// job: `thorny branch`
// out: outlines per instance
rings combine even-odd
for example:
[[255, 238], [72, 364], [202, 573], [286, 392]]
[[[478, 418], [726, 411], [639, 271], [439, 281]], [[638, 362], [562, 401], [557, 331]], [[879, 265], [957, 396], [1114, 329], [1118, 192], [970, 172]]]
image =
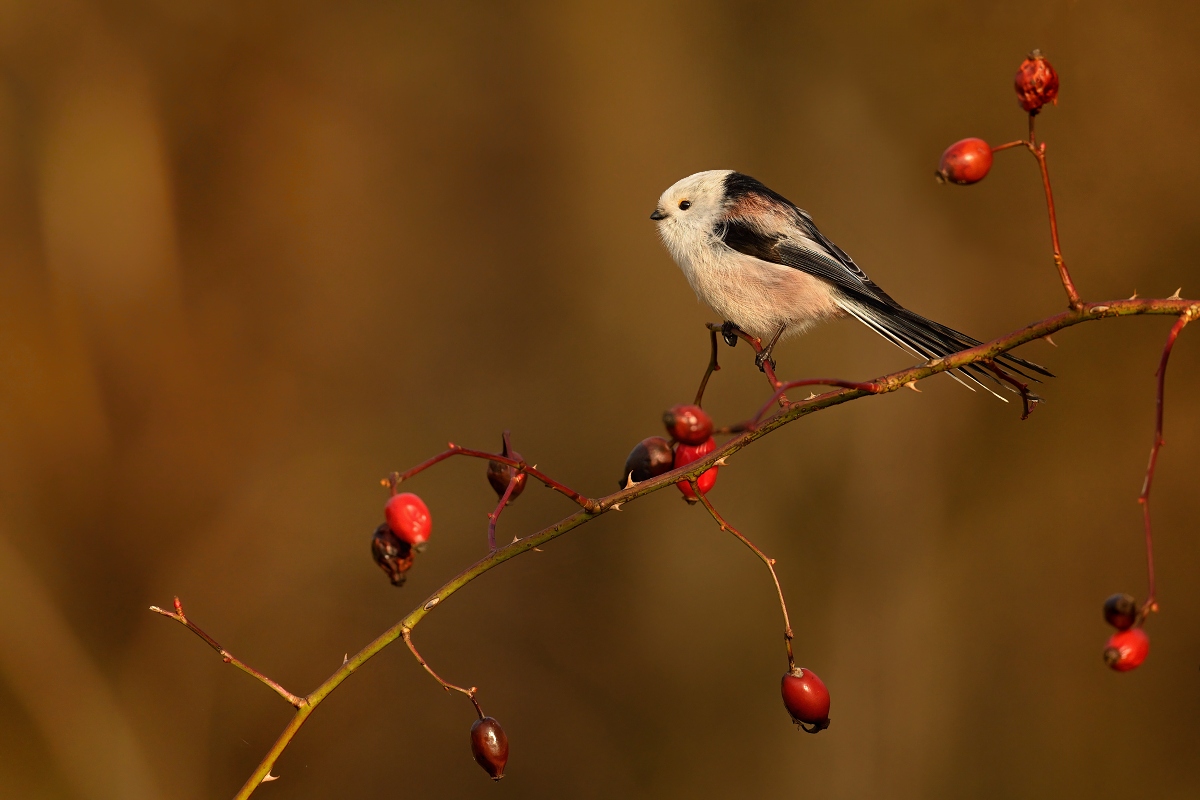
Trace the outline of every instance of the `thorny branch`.
[[[1200, 317], [1200, 301], [1179, 298], [1137, 299], [1085, 304], [1080, 298], [1062, 256], [1044, 143], [1037, 142], [1033, 114], [1029, 116], [1029, 138], [992, 147], [993, 153], [1024, 145], [1038, 162], [1046, 198], [1054, 261], [1069, 302], [1068, 310], [972, 348], [864, 382], [823, 379], [780, 382], [771, 362], [765, 359], [762, 366], [774, 394], [752, 419], [716, 430], [734, 437], [705, 457], [602, 498], [589, 498], [555, 481], [521, 460], [449, 444], [447, 450], [402, 473], [393, 473], [387, 482], [393, 487], [451, 456], [462, 455], [506, 464], [570, 498], [582, 508], [550, 526], [497, 549], [495, 545], [495, 521], [510, 498], [517, 475], [510, 482], [489, 524], [489, 554], [451, 579], [415, 609], [353, 656], [307, 697], [300, 698], [232, 656], [186, 618], [177, 598], [174, 614], [152, 606], [152, 610], [181, 622], [219, 652], [223, 659], [264, 682], [298, 709], [294, 716], [234, 799], [247, 800], [262, 782], [275, 779], [270, 770], [317, 705], [365, 663], [398, 638], [402, 638], [418, 662], [443, 688], [467, 694], [482, 719], [475, 686], [468, 689], [444, 682], [423, 659], [412, 642], [411, 630], [433, 609], [464, 586], [508, 560], [548, 542], [609, 511], [681, 481], [687, 481], [715, 521], [749, 547], [768, 566], [776, 587], [785, 621], [785, 640], [790, 667], [794, 665], [790, 620], [773, 561], [723, 519], [697, 485], [699, 476], [715, 465], [720, 464], [756, 440], [807, 415], [866, 396], [888, 394], [936, 374], [979, 364], [1015, 387], [1023, 399], [1023, 419], [1027, 417], [1038, 399], [1027, 386], [994, 365], [994, 358], [1018, 346], [1078, 324], [1108, 317], [1143, 315], [1168, 315], [1178, 317], [1166, 341], [1158, 371], [1155, 437], [1139, 502], [1143, 507], [1150, 595], [1139, 616], [1157, 610], [1154, 575], [1149, 499], [1158, 453], [1163, 443], [1163, 398], [1166, 364], [1175, 341], [1185, 324]], [[711, 356], [694, 403], [700, 405], [711, 374], [719, 369], [717, 333], [722, 332], [732, 346], [741, 337], [761, 355], [762, 341], [735, 328], [710, 323]], [[832, 386], [836, 389], [792, 403], [784, 393], [790, 389], [810, 385]], [[781, 409], [764, 421], [763, 417], [775, 402]]]
[[278, 683], [236, 658], [226, 650], [213, 638], [186, 617], [180, 600], [177, 596], [174, 600], [174, 613], [155, 606], [150, 607], [151, 611], [175, 620], [182, 624], [204, 641], [218, 653], [224, 662], [231, 664], [257, 679], [272, 689], [297, 709], [305, 707], [307, 703], [306, 699], [293, 694], [285, 689]]
[[[316, 706], [365, 663], [406, 632], [410, 632], [430, 611], [469, 583], [511, 559], [548, 542], [620, 506], [684, 480], [693, 481], [719, 461], [723, 463], [757, 439], [813, 413], [867, 396], [887, 394], [942, 372], [987, 362], [1021, 345], [1079, 324], [1112, 317], [1143, 315], [1187, 316], [1189, 320], [1200, 318], [1200, 301], [1175, 297], [1163, 299], [1140, 298], [1083, 304], [1080, 308], [1066, 311], [967, 350], [889, 374], [853, 387], [845, 386], [802, 401], [792, 402], [760, 424], [751, 425], [703, 458], [609, 495], [592, 500], [575, 513], [543, 529], [498, 548], [448, 581], [420, 605], [349, 659], [310, 694], [234, 799], [247, 800], [271, 770]], [[451, 455], [462, 454], [506, 462], [494, 455], [455, 447], [403, 474], [406, 478]]]

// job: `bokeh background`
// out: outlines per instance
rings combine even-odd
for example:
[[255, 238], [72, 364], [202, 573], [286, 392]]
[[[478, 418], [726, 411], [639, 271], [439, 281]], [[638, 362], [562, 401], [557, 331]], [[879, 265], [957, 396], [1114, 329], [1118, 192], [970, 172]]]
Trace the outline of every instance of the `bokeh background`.
[[[495, 501], [479, 462], [451, 461], [411, 482], [435, 515], [433, 542], [399, 591], [370, 561], [368, 544], [386, 496], [377, 481], [456, 442], [496, 448], [506, 427], [529, 460], [591, 495], [613, 490], [627, 449], [658, 430], [662, 408], [691, 398], [708, 354], [700, 307], [646, 219], [664, 187], [698, 169], [740, 168], [793, 199], [902, 303], [977, 336], [991, 337], [1062, 309], [1033, 159], [1008, 151], [979, 186], [939, 187], [931, 176], [943, 147], [970, 134], [1005, 142], [1025, 133], [1010, 78], [1027, 50], [1043, 47], [1062, 75], [1061, 104], [1043, 114], [1068, 263], [1088, 299], [1199, 292], [1200, 14], [1188, 3], [386, 2], [37, 2], [0, 3], [0, 795], [7, 798], [212, 799], [231, 796], [282, 729], [291, 709], [180, 627], [145, 610], [180, 594], [191, 616], [237, 655], [301, 693], [484, 551], [487, 516]], [[795, 732], [779, 702], [780, 618], [763, 565], [671, 490], [659, 493], [494, 571], [439, 608], [415, 633], [424, 654], [448, 680], [473, 685], [513, 741], [508, 778], [494, 786], [469, 759], [470, 704], [442, 692], [399, 645], [370, 662], [315, 714], [259, 793], [262, 798], [519, 797], [1195, 797], [1200, 791], [1200, 554], [1196, 457], [1200, 442], [1200, 331], [1185, 331], [1169, 369], [1166, 446], [1154, 495], [1162, 614], [1151, 621], [1152, 654], [1142, 669], [1120, 676], [1103, 668], [1101, 602], [1112, 591], [1146, 592], [1138, 494], [1152, 433], [1153, 375], [1169, 320], [1148, 318], [1086, 324], [1022, 350], [1057, 373], [1034, 417], [946, 380], [812, 416], [756, 444], [722, 472], [713, 501], [777, 559], [796, 625], [798, 660], [824, 677], [833, 694], [832, 729], [815, 738]], [[783, 375], [866, 378], [908, 365], [909, 358], [852, 321], [837, 322], [779, 350]], [[745, 347], [724, 353], [706, 405], [723, 422], [744, 418], [767, 393]], [[532, 531], [571, 512], [563, 498], [533, 486], [500, 521], [501, 538]]]

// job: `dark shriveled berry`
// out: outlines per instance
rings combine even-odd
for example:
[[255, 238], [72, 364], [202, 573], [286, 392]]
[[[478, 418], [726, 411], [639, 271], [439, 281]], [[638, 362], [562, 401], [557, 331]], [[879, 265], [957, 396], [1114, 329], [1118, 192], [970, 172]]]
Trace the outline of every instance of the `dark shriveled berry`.
[[1137, 601], [1131, 596], [1124, 593], [1119, 593], [1111, 596], [1104, 602], [1104, 615], [1107, 622], [1114, 627], [1121, 631], [1126, 630], [1133, 626], [1137, 618], [1138, 612]]
[[[487, 478], [498, 497], [502, 497], [513, 475], [517, 473], [517, 478], [510, 497], [510, 502], [516, 499], [524, 490], [528, 477], [527, 473], [519, 472], [514, 466], [494, 461], [489, 461], [487, 469]], [[514, 461], [523, 462], [522, 456], [514, 450], [510, 450], [506, 436], [502, 446], [501, 455]]]
[[395, 535], [385, 522], [376, 529], [372, 539], [372, 552], [374, 560], [387, 575], [394, 586], [402, 586], [406, 579], [406, 572], [413, 566], [414, 556], [412, 546]]
[[812, 728], [804, 728], [811, 733], [815, 733], [828, 727], [830, 723], [829, 717], [830, 699], [829, 692], [819, 677], [810, 670], [795, 667], [783, 676], [781, 690], [784, 703], [795, 724], [811, 724]]
[[968, 185], [981, 181], [989, 172], [993, 162], [992, 150], [986, 141], [978, 138], [967, 138], [954, 143], [943, 152], [938, 170], [934, 176], [941, 182], [948, 182], [960, 185]]
[[1131, 628], [1127, 630], [1117, 632], [1110, 637], [1103, 653], [1103, 657], [1106, 664], [1115, 671], [1123, 672], [1132, 670], [1141, 665], [1147, 657], [1149, 650], [1149, 637], [1142, 628]]
[[684, 444], [693, 446], [702, 444], [711, 436], [713, 429], [713, 423], [709, 415], [696, 405], [676, 405], [664, 413], [663, 420], [669, 434], [677, 441]]
[[1032, 115], [1036, 115], [1046, 103], [1056, 104], [1059, 87], [1059, 79], [1051, 64], [1036, 48], [1021, 64], [1014, 78], [1014, 85], [1021, 108]]
[[502, 778], [508, 757], [509, 747], [507, 737], [497, 721], [490, 717], [483, 717], [473, 724], [471, 730], [471, 750], [476, 761], [496, 782]]
[[637, 484], [672, 470], [674, 463], [674, 454], [669, 442], [663, 438], [655, 436], [646, 438], [633, 448], [626, 459], [622, 477], [618, 484], [619, 488], [626, 488], [630, 479]]

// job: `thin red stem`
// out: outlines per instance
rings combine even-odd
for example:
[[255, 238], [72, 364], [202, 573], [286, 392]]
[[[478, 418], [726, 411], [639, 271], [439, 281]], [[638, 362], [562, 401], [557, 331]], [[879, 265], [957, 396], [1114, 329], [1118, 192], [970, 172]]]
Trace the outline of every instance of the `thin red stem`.
[[478, 690], [473, 686], [468, 689], [463, 687], [452, 684], [442, 679], [428, 664], [415, 647], [413, 642], [410, 629], [406, 628], [401, 630], [401, 634], [407, 646], [419, 664], [447, 691], [453, 690], [465, 694], [473, 703], [480, 718], [485, 717], [482, 709], [475, 696]]
[[[748, 343], [754, 350], [756, 355], [762, 354], [763, 350], [761, 339], [752, 336], [739, 328], [734, 327], [732, 332], [739, 338]], [[773, 366], [770, 361], [763, 361], [762, 370], [773, 389], [777, 389], [780, 385]], [[715, 323], [709, 323], [708, 326], [713, 336], [713, 342], [715, 347], [715, 333], [723, 330], [723, 326]], [[786, 397], [780, 397], [780, 405], [784, 407], [787, 403]], [[707, 379], [706, 375], [702, 388]], [[715, 359], [715, 352], [713, 358]]]
[[495, 551], [496, 547], [496, 541], [495, 534], [498, 517], [509, 501], [513, 491], [521, 476], [520, 472], [514, 472], [494, 512], [489, 515], [488, 538], [489, 550]]
[[878, 377], [869, 384], [878, 387], [874, 392], [846, 389], [829, 392], [811, 400], [790, 404], [786, 411], [734, 437], [703, 458], [597, 500], [597, 510], [582, 509], [558, 522], [500, 548], [450, 579], [420, 605], [349, 658], [327, 680], [313, 690], [240, 789], [234, 800], [248, 800], [318, 705], [367, 662], [426, 617], [438, 605], [475, 580], [509, 560], [568, 533], [611, 510], [685, 480], [690, 481], [765, 436], [807, 415], [872, 394], [890, 393], [937, 373], [987, 361], [1020, 345], [1081, 323], [1108, 318], [1148, 314], [1176, 316], [1187, 314], [1192, 321], [1200, 317], [1200, 300], [1173, 297], [1160, 299], [1139, 298], [1087, 303], [1079, 311], [1067, 310], [967, 350]]
[[994, 153], [1016, 147], [1025, 146], [1028, 144], [1023, 140], [1019, 140], [1010, 142], [990, 148], [993, 154]]
[[297, 709], [303, 708], [307, 703], [306, 699], [288, 691], [278, 683], [235, 657], [222, 647], [218, 642], [188, 619], [184, 613], [180, 599], [177, 596], [174, 600], [174, 613], [152, 605], [150, 610], [164, 616], [178, 621], [204, 641], [220, 655], [223, 661], [232, 665], [255, 678], [272, 689]]
[[1191, 321], [1191, 315], [1185, 313], [1179, 317], [1169, 332], [1156, 374], [1157, 382], [1155, 432], [1143, 485], [1138, 501], [1142, 506], [1147, 557], [1148, 587], [1148, 598], [1143, 607], [1143, 616], [1149, 612], [1157, 611], [1155, 574], [1154, 569], [1152, 531], [1149, 500], [1159, 452], [1164, 443], [1163, 434], [1165, 375], [1170, 355], [1175, 342], [1182, 329]]
[[1082, 306], [1081, 298], [1074, 285], [1062, 255], [1057, 224], [1056, 214], [1046, 156], [1046, 144], [1037, 142], [1035, 128], [1035, 114], [1029, 114], [1029, 139], [1025, 145], [1038, 162], [1046, 198], [1054, 261], [1072, 310], [1079, 310]]
[[1037, 404], [1043, 399], [1029, 390], [1029, 386], [991, 362], [983, 362], [983, 366], [994, 374], [1001, 380], [1015, 387], [1021, 398], [1023, 406], [1021, 420], [1025, 420], [1030, 416]]
[[452, 456], [459, 455], [493, 461], [512, 466], [538, 480], [548, 487], [557, 491], [571, 499], [585, 509], [594, 511], [599, 507], [596, 501], [550, 478], [540, 471], [521, 460], [515, 460], [502, 455], [462, 447], [450, 442], [447, 450], [417, 465], [402, 473], [393, 473], [384, 482], [394, 488], [404, 481], [409, 479], [423, 471]]
[[695, 400], [695, 406], [701, 406], [703, 396], [712, 373], [721, 369], [718, 360], [718, 347], [717, 334], [721, 327], [708, 325], [711, 344], [711, 351], [709, 363], [698, 389]]
[[785, 631], [784, 635], [789, 671], [795, 667], [795, 662], [792, 645], [794, 635], [782, 589], [774, 567], [775, 559], [769, 557], [752, 542], [735, 528], [726, 522], [707, 497], [699, 489], [697, 479], [693, 478], [689, 482], [694, 493], [723, 531], [728, 531], [755, 553], [758, 558], [766, 565], [770, 572], [777, 592], [785, 625]]

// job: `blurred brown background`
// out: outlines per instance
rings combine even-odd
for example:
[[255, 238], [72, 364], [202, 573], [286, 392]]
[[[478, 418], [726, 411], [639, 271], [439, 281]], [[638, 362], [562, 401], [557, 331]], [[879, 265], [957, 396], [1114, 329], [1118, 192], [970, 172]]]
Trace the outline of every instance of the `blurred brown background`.
[[[751, 173], [796, 201], [888, 291], [922, 313], [986, 338], [1062, 309], [1035, 166], [1022, 152], [1003, 153], [987, 181], [970, 189], [935, 185], [931, 175], [944, 146], [969, 134], [1001, 142], [1024, 134], [1010, 79], [1028, 49], [1043, 47], [1062, 75], [1061, 104], [1043, 115], [1068, 262], [1088, 299], [1199, 291], [1200, 16], [1189, 3], [1006, 3], [267, 3], [44, 0], [0, 3], [0, 793], [4, 798], [229, 798], [287, 722], [288, 706], [148, 607], [181, 595], [191, 616], [237, 655], [303, 693], [485, 548], [486, 515], [495, 501], [479, 463], [451, 462], [411, 482], [435, 515], [434, 539], [403, 589], [392, 589], [367, 552], [385, 497], [377, 479], [456, 443], [496, 448], [506, 426], [528, 459], [589, 494], [610, 492], [631, 444], [658, 431], [661, 409], [691, 397], [707, 356], [700, 308], [646, 219], [660, 191], [691, 171], [731, 167]], [[1058, 373], [1034, 417], [937, 377], [922, 389], [822, 412], [758, 443], [723, 471], [714, 502], [778, 560], [797, 626], [799, 659], [829, 683], [834, 726], [818, 737], [796, 733], [780, 704], [779, 614], [762, 564], [667, 490], [494, 571], [443, 606], [416, 631], [423, 652], [447, 679], [473, 685], [513, 740], [508, 778], [493, 786], [468, 756], [469, 703], [443, 693], [398, 645], [380, 655], [322, 706], [282, 759], [262, 798], [509, 797], [1195, 797], [1200, 791], [1200, 598], [1195, 455], [1200, 444], [1200, 330], [1184, 332], [1168, 375], [1167, 441], [1155, 494], [1161, 606], [1148, 663], [1126, 676], [1103, 668], [1101, 600], [1114, 591], [1146, 592], [1137, 493], [1151, 437], [1154, 371], [1169, 321], [1149, 318], [1088, 324], [1022, 350]], [[840, 321], [780, 350], [783, 375], [865, 378], [907, 365], [909, 358], [852, 321]], [[766, 394], [745, 347], [724, 353], [707, 405], [722, 421], [743, 418]], [[572, 510], [562, 498], [533, 487], [500, 522], [501, 538], [532, 531]]]

